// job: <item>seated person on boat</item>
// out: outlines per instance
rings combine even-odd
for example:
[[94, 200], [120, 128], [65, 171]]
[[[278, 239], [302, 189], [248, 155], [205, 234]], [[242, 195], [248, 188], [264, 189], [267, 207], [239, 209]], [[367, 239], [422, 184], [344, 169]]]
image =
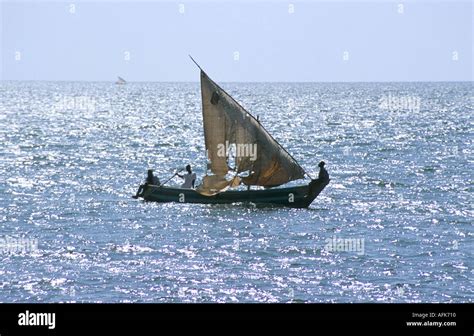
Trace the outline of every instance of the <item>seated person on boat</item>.
[[181, 175], [177, 173], [176, 175], [179, 177], [184, 179], [184, 183], [181, 186], [181, 188], [194, 189], [195, 186], [196, 174], [192, 172], [191, 167], [192, 166], [188, 165], [186, 167], [187, 174]]
[[136, 195], [132, 196], [135, 198], [142, 197], [146, 185], [160, 185], [160, 182], [158, 177], [154, 176], [153, 171], [154, 170], [149, 169], [147, 173], [147, 177], [144, 184], [140, 185]]
[[318, 180], [325, 181], [329, 181], [329, 175], [327, 171], [324, 167], [326, 162], [322, 161], [317, 165], [321, 168], [320, 169], [318, 177]]

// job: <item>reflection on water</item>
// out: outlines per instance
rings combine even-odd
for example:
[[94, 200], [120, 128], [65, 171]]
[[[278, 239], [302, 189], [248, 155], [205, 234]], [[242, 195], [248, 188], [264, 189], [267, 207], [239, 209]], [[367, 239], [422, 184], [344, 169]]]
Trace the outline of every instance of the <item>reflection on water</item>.
[[[473, 218], [472, 197], [472, 87], [469, 83], [367, 84], [223, 84], [224, 88], [255, 115], [272, 135], [287, 148], [308, 172], [317, 175], [317, 163], [324, 158], [333, 181], [308, 209], [263, 208], [250, 205], [203, 205], [147, 203], [130, 198], [145, 175], [147, 168], [153, 168], [164, 181], [177, 169], [191, 163], [198, 176], [202, 176], [205, 164], [199, 85], [195, 83], [130, 83], [125, 86], [101, 83], [5, 82], [0, 85], [0, 238], [37, 239], [38, 249], [28, 254], [0, 253], [1, 302], [46, 301], [169, 302], [472, 302]], [[364, 239], [364, 252], [325, 249], [327, 239]], [[410, 96], [420, 101], [417, 109], [401, 105], [400, 109], [382, 104], [385, 100]]]

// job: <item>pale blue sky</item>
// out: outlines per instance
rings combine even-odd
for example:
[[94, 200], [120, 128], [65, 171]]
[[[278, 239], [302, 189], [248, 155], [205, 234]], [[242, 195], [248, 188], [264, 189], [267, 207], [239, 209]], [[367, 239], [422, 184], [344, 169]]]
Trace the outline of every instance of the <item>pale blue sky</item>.
[[[1, 78], [5, 80], [57, 80], [112, 81], [119, 75], [130, 81], [198, 81], [199, 77], [195, 67], [188, 57], [190, 53], [212, 77], [219, 82], [232, 81], [464, 81], [473, 79], [473, 2], [444, 1], [428, 2], [403, 1], [403, 14], [397, 2], [358, 2], [354, 1], [320, 2], [279, 1], [249, 2], [234, 1], [220, 2], [195, 1], [141, 2], [112, 1], [32, 2], [2, 1], [1, 5]], [[294, 13], [290, 13], [289, 4], [294, 4]], [[180, 4], [184, 4], [184, 13], [180, 12]], [[239, 52], [239, 59], [235, 60], [235, 52]], [[349, 58], [344, 61], [344, 51]]]

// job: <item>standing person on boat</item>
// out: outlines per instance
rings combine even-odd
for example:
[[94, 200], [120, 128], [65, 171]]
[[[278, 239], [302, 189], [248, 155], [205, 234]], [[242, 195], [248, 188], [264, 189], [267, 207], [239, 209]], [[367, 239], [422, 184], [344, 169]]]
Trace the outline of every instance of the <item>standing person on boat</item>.
[[177, 173], [176, 175], [179, 177], [184, 179], [184, 183], [181, 186], [181, 188], [194, 189], [195, 186], [196, 174], [192, 172], [191, 167], [192, 166], [188, 164], [186, 167], [187, 174], [181, 175]]
[[147, 172], [147, 177], [144, 184], [140, 185], [136, 195], [133, 196], [133, 198], [137, 198], [143, 196], [143, 191], [144, 193], [145, 186], [150, 185], [160, 185], [160, 182], [158, 177], [154, 176], [153, 171], [154, 170], [149, 169]]
[[326, 162], [322, 161], [317, 165], [320, 167], [319, 176], [318, 174], [318, 179], [322, 181], [328, 181], [329, 179], [329, 175], [327, 171], [324, 167]]

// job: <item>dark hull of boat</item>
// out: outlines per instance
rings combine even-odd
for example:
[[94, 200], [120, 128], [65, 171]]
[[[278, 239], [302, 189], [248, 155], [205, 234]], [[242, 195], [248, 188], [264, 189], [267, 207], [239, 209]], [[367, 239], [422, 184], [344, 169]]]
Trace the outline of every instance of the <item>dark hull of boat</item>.
[[243, 202], [258, 204], [263, 204], [284, 206], [298, 208], [307, 208], [325, 187], [329, 182], [329, 180], [323, 181], [316, 179], [311, 181], [308, 185], [285, 188], [281, 188], [261, 190], [237, 191], [226, 191], [213, 196], [204, 196], [192, 189], [186, 189], [152, 185], [146, 185], [143, 194], [143, 198], [148, 201], [163, 202], [193, 203], [210, 204], [225, 204]]

